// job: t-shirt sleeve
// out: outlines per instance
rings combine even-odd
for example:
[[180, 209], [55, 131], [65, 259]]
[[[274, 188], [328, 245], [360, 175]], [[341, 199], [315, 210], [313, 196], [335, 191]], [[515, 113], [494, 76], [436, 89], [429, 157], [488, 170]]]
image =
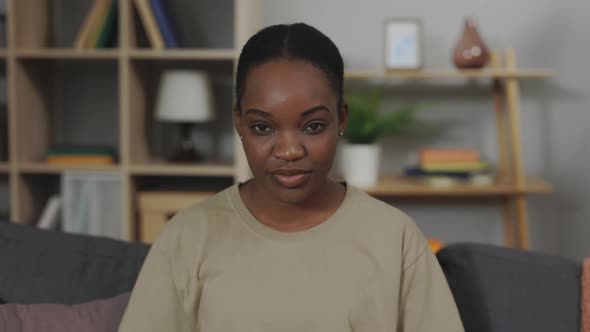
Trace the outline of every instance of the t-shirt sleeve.
[[185, 311], [176, 285], [170, 257], [165, 251], [154, 244], [149, 251], [132, 292], [130, 300], [119, 328], [119, 332], [144, 331], [191, 331], [190, 326], [194, 326], [191, 321], [192, 316]]
[[432, 331], [445, 332], [460, 332], [464, 331], [457, 308], [445, 277], [435, 256], [421, 233], [415, 229], [414, 225], [409, 227], [413, 229], [407, 244], [412, 247], [406, 254], [402, 275], [400, 294], [400, 308], [398, 324], [398, 332], [428, 332]]

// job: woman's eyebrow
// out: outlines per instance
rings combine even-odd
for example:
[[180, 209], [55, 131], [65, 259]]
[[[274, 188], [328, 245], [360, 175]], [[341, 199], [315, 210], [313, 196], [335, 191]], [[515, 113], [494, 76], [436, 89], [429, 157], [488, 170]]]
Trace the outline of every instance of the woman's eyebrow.
[[304, 117], [310, 114], [320, 111], [325, 111], [330, 112], [330, 111], [327, 107], [323, 105], [319, 105], [302, 112], [301, 116]]
[[272, 114], [270, 113], [259, 109], [251, 108], [252, 109], [248, 109], [245, 113], [245, 115], [252, 114], [256, 114], [264, 117], [271, 118], [272, 116]]
[[[301, 117], [304, 117], [319, 111], [323, 111], [330, 112], [330, 110], [324, 105], [320, 105], [313, 107], [301, 113]], [[246, 110], [245, 115], [252, 114], [254, 114], [262, 116], [268, 118], [272, 118], [272, 114], [268, 112], [259, 109], [253, 108]]]

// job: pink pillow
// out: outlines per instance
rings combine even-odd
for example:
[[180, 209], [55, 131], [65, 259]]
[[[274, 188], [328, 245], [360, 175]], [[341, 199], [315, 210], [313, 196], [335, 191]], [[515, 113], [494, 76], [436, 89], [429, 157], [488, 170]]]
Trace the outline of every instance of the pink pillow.
[[74, 331], [81, 332], [94, 331], [98, 332], [117, 331], [119, 325], [129, 300], [130, 293], [129, 292], [107, 299], [97, 300], [85, 303], [74, 305], [48, 304], [8, 304], [0, 305], [0, 331], [29, 332], [37, 331], [54, 332], [65, 332]]

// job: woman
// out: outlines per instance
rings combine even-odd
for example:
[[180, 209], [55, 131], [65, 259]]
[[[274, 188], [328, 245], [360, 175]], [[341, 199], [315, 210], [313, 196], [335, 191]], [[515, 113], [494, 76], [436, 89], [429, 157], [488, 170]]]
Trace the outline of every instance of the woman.
[[337, 144], [346, 126], [347, 107], [343, 100], [343, 61], [337, 48], [330, 39], [314, 28], [304, 24], [270, 26], [257, 33], [245, 45], [239, 58], [236, 81], [235, 127], [240, 136], [253, 176], [251, 180], [231, 187], [207, 200], [177, 214], [152, 247], [139, 276], [119, 331], [323, 331], [463, 331], [453, 299], [440, 268], [425, 239], [412, 221], [400, 211], [348, 185], [331, 180], [328, 175], [333, 163]]

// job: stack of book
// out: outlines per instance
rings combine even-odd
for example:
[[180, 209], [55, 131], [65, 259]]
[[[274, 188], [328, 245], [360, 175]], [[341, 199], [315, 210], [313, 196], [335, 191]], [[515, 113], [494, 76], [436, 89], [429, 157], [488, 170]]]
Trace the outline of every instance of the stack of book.
[[438, 186], [442, 186], [453, 185], [459, 182], [470, 182], [478, 184], [490, 184], [492, 180], [491, 175], [491, 165], [487, 162], [481, 159], [480, 153], [477, 150], [464, 148], [422, 148], [419, 152], [419, 165], [406, 168], [405, 172], [407, 176], [417, 177], [429, 185]]
[[158, 49], [171, 48], [175, 48], [179, 46], [178, 38], [177, 37], [170, 18], [169, 12], [165, 6], [165, 0], [133, 0], [134, 3], [152, 48]]
[[95, 0], [82, 25], [75, 39], [74, 46], [77, 49], [91, 49], [115, 47], [117, 43], [118, 27], [118, 0]]
[[79, 146], [74, 145], [70, 146], [57, 146], [49, 148], [47, 152], [47, 163], [55, 165], [111, 165], [115, 163], [115, 152], [111, 147], [101, 146]]
[[[118, 7], [119, 1], [115, 0], [95, 0], [83, 23], [81, 28], [77, 35], [74, 47], [77, 49], [90, 49], [115, 47], [117, 43], [118, 27]], [[171, 20], [165, 5], [166, 0], [132, 0], [138, 13], [151, 46], [156, 49], [173, 48], [178, 47], [178, 39], [171, 23]]]

